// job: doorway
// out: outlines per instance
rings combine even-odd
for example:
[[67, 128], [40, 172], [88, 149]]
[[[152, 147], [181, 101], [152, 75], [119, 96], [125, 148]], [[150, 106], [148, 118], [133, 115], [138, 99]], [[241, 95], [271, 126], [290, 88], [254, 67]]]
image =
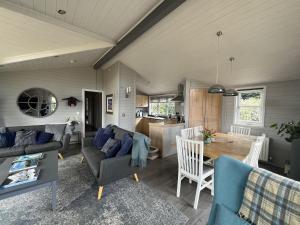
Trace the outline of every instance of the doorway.
[[98, 128], [102, 127], [103, 119], [103, 95], [102, 91], [94, 90], [83, 90], [82, 93], [83, 104], [82, 105], [82, 122], [83, 120], [82, 132], [84, 137], [93, 136], [96, 132]]

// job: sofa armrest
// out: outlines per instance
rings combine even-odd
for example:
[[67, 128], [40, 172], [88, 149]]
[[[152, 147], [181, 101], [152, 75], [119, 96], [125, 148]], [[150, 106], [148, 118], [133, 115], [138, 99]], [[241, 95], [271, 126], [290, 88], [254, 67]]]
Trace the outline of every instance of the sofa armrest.
[[129, 154], [124, 156], [105, 159], [100, 162], [100, 168], [98, 182], [100, 186], [102, 186], [112, 182], [129, 176], [130, 175], [134, 174], [136, 170], [136, 168], [131, 166], [131, 154]]
[[83, 147], [88, 147], [93, 145], [93, 141], [94, 137], [86, 137], [82, 138], [82, 143]]
[[71, 135], [67, 133], [67, 134], [64, 135], [62, 141], [62, 148], [58, 150], [62, 153], [68, 150], [70, 142]]

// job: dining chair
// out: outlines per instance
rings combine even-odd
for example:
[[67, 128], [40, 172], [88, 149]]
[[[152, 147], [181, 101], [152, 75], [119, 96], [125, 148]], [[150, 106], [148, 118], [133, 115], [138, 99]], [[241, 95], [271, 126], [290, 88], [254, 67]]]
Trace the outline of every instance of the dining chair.
[[265, 138], [265, 134], [263, 134], [263, 135], [257, 138], [256, 141], [252, 142], [251, 147], [249, 153], [243, 161], [245, 163], [253, 167], [258, 168], [259, 166], [258, 167], [259, 156], [261, 152], [264, 142]]
[[[177, 195], [178, 199], [180, 196], [181, 185], [181, 181], [185, 178], [187, 178], [197, 182], [197, 186], [195, 198], [194, 203], [194, 209], [197, 209], [201, 190], [208, 187], [211, 191], [211, 195], [213, 195], [213, 180], [214, 168], [207, 166], [203, 164], [203, 160], [204, 142], [202, 141], [197, 141], [185, 139], [179, 136], [176, 136], [177, 151], [178, 161], [178, 172]], [[212, 177], [208, 180], [205, 180], [210, 177]]]
[[235, 134], [245, 135], [249, 136], [251, 132], [251, 128], [247, 127], [238, 126], [234, 125], [232, 125], [231, 124], [230, 133]]
[[194, 127], [194, 135], [197, 136], [202, 136], [203, 134], [202, 133], [204, 129], [203, 130], [203, 126], [199, 125], [201, 126], [198, 126]]
[[185, 139], [193, 139], [195, 137], [194, 128], [184, 128], [186, 129], [182, 129], [181, 132], [181, 136]]

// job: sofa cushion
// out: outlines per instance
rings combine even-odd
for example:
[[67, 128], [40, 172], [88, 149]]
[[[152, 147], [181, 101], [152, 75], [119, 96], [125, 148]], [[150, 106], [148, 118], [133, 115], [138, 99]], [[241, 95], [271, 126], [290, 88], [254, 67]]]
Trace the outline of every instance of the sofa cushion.
[[250, 224], [233, 212], [223, 205], [219, 204], [218, 203], [217, 208], [215, 224], [213, 225], [250, 225]]
[[100, 166], [100, 162], [106, 158], [106, 155], [101, 151], [97, 150], [94, 146], [89, 146], [91, 147], [86, 147], [82, 148], [82, 152], [92, 172], [95, 177], [99, 177]]
[[14, 146], [15, 142], [16, 132], [8, 132], [0, 134], [2, 142], [2, 144], [4, 144], [4, 140], [6, 144], [5, 147], [10, 147]]
[[122, 156], [128, 154], [132, 148], [133, 143], [133, 139], [132, 138], [129, 134], [125, 134], [121, 142], [121, 147], [117, 154], [116, 153], [116, 157]]
[[30, 154], [49, 151], [60, 149], [62, 146], [61, 142], [53, 141], [45, 144], [29, 145], [25, 147], [25, 150], [26, 154]]
[[66, 124], [47, 124], [45, 127], [45, 132], [54, 134], [53, 139], [55, 141], [62, 141], [64, 133], [65, 133]]
[[133, 134], [133, 133], [123, 129], [117, 126], [113, 125], [111, 128], [113, 129], [113, 133], [115, 134], [114, 138], [115, 136], [115, 139], [122, 140], [125, 134], [129, 134], [132, 138]]
[[17, 131], [16, 133], [15, 142], [15, 146], [21, 146], [35, 144], [36, 140], [37, 131], [27, 131], [23, 130], [21, 131]]
[[102, 129], [104, 128], [99, 128], [95, 136], [93, 141], [94, 145], [97, 149], [102, 149], [105, 144], [109, 138], [114, 138], [114, 134], [110, 128]]
[[6, 136], [2, 135], [1, 134], [0, 132], [0, 148], [3, 148], [7, 146], [7, 143]]
[[19, 156], [25, 154], [24, 146], [12, 146], [14, 147], [0, 148], [0, 158], [16, 156]]
[[54, 134], [41, 131], [42, 132], [38, 132], [37, 135], [36, 140], [36, 144], [45, 144], [49, 142], [53, 139]]
[[4, 127], [0, 127], [0, 133], [5, 133], [6, 132], [6, 128]]
[[[110, 138], [110, 139], [106, 140], [108, 141], [106, 142], [101, 150], [101, 151], [105, 153], [107, 158], [110, 158], [115, 156], [117, 152], [120, 148], [120, 141], [115, 139]], [[118, 147], [119, 147], [119, 149], [115, 148]]]

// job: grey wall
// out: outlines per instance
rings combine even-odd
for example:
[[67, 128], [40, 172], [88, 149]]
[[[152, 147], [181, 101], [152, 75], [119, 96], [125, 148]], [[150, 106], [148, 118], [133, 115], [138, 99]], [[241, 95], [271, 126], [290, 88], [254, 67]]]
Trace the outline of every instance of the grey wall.
[[[31, 125], [53, 123], [62, 123], [66, 122], [66, 118], [70, 116], [76, 116], [79, 111], [79, 118], [81, 118], [81, 102], [78, 103], [76, 107], [69, 107], [66, 102], [61, 99], [72, 96], [81, 99], [81, 93], [83, 88], [90, 89], [95, 89], [100, 86], [101, 79], [97, 79], [95, 69], [85, 67], [81, 68], [61, 69], [40, 71], [18, 72], [6, 72], [0, 73], [0, 126], [12, 126]], [[18, 95], [24, 90], [33, 87], [38, 87], [48, 89], [57, 97], [58, 103], [58, 110], [53, 114], [45, 118], [33, 118], [22, 113], [19, 109], [16, 103]]]
[[[286, 142], [283, 138], [277, 136], [275, 131], [269, 128], [270, 124], [277, 123], [287, 122], [292, 120], [299, 121], [300, 119], [300, 80], [296, 81], [280, 82], [277, 83], [261, 84], [266, 86], [266, 93], [265, 116], [265, 124], [264, 128], [252, 128], [251, 134], [255, 135], [259, 135], [265, 133], [270, 139], [270, 155], [272, 158], [272, 163], [278, 166], [283, 167], [285, 160], [288, 160], [290, 157], [290, 144]], [[227, 133], [230, 129], [230, 125], [233, 124], [234, 116], [234, 97], [223, 97], [222, 116], [222, 131]]]

